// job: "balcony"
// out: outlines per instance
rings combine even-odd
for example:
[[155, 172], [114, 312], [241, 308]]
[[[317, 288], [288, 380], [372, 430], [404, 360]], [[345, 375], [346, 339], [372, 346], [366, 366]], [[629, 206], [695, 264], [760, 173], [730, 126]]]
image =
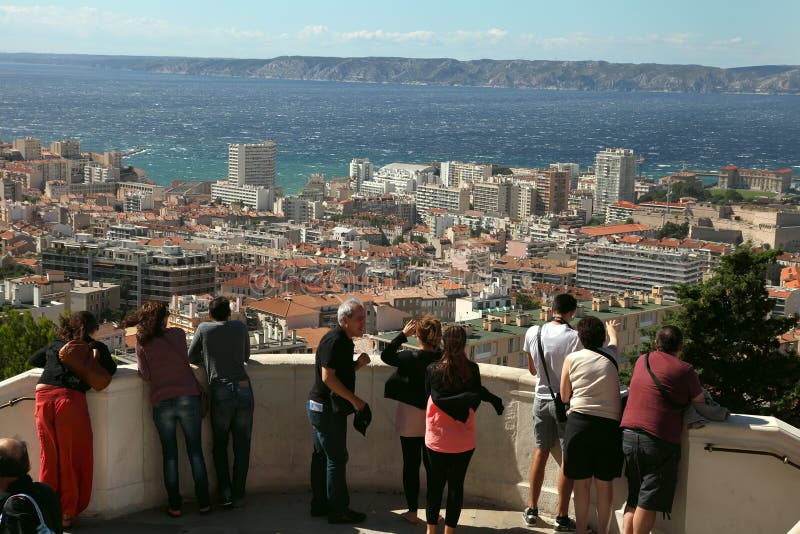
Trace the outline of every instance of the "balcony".
[[[251, 496], [246, 509], [199, 518], [188, 504], [181, 520], [173, 520], [154, 510], [165, 504], [159, 445], [148, 402], [147, 387], [132, 368], [123, 365], [107, 391], [89, 394], [95, 449], [94, 491], [84, 524], [86, 530], [111, 528], [114, 532], [140, 532], [144, 528], [161, 531], [246, 532], [266, 526], [270, 532], [417, 532], [422, 528], [404, 525], [393, 512], [403, 507], [399, 442], [394, 430], [394, 402], [383, 399], [383, 386], [392, 369], [376, 363], [358, 372], [357, 393], [371, 404], [374, 418], [366, 438], [353, 431], [349, 433], [348, 481], [353, 495], [353, 507], [370, 513], [361, 530], [337, 527], [306, 517], [311, 434], [305, 411], [306, 396], [313, 379], [313, 355], [261, 355], [249, 367], [256, 400], [252, 455], [248, 485]], [[719, 449], [744, 449], [772, 453], [797, 464], [800, 459], [800, 431], [773, 418], [739, 415], [727, 422], [688, 432], [684, 439], [678, 489], [670, 521], [659, 517], [654, 533], [785, 533], [798, 523], [797, 497], [800, 493], [800, 470], [771, 456], [726, 452]], [[529, 470], [532, 452], [532, 393], [536, 381], [524, 370], [481, 364], [484, 385], [505, 400], [506, 412], [499, 418], [488, 405], [480, 409], [477, 417], [478, 443], [466, 480], [465, 532], [485, 532], [505, 528], [524, 533], [520, 513], [527, 501]], [[4, 436], [15, 436], [28, 441], [34, 477], [39, 471], [39, 449], [34, 426], [34, 402], [26, 401], [0, 410], [0, 427]], [[0, 403], [33, 393], [39, 371], [30, 371], [0, 383]], [[539, 505], [544, 514], [554, 514], [557, 464], [551, 459]], [[185, 497], [191, 497], [190, 470], [182, 452], [181, 485]], [[627, 490], [624, 478], [615, 482], [614, 509], [621, 510]], [[206, 460], [213, 486], [213, 468], [209, 432], [205, 429]], [[618, 532], [619, 511], [611, 532]]]

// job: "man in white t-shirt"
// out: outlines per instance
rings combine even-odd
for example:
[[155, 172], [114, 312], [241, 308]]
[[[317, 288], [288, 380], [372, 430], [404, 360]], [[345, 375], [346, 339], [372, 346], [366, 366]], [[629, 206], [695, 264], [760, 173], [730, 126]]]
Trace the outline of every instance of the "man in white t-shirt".
[[[540, 326], [533, 326], [527, 331], [523, 349], [528, 355], [528, 366], [530, 373], [538, 378], [535, 394], [533, 419], [535, 440], [535, 449], [530, 474], [530, 488], [529, 505], [523, 513], [525, 522], [529, 527], [535, 525], [538, 518], [538, 502], [544, 477], [546, 464], [551, 451], [558, 439], [563, 451], [563, 440], [566, 424], [557, 421], [553, 399], [553, 394], [558, 394], [563, 363], [567, 355], [581, 348], [577, 332], [568, 325], [577, 311], [577, 301], [574, 296], [567, 294], [559, 294], [553, 300], [553, 319]], [[569, 502], [574, 484], [563, 475], [563, 461], [558, 480], [557, 516], [554, 526], [554, 532], [575, 532], [575, 522], [568, 517]], [[539, 335], [544, 354], [540, 354], [538, 339]]]

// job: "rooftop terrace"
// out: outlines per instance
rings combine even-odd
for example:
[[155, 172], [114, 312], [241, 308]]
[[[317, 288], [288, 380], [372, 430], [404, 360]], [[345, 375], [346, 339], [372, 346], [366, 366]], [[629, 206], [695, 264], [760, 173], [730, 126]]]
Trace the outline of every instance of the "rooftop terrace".
[[[160, 448], [150, 412], [146, 387], [132, 367], [123, 365], [107, 390], [87, 395], [94, 429], [95, 464], [93, 497], [78, 531], [173, 533], [326, 532], [422, 532], [422, 527], [407, 526], [396, 515], [403, 505], [399, 441], [394, 430], [395, 402], [383, 399], [383, 386], [392, 369], [377, 362], [359, 372], [357, 393], [372, 406], [373, 420], [366, 437], [351, 431], [348, 437], [350, 456], [348, 475], [354, 508], [369, 513], [363, 526], [334, 526], [306, 516], [311, 434], [305, 411], [306, 396], [313, 379], [313, 355], [259, 355], [249, 367], [256, 403], [247, 504], [244, 509], [198, 517], [189, 501], [184, 517], [174, 521], [158, 510], [166, 501], [162, 483]], [[689, 431], [684, 438], [678, 488], [671, 520], [658, 519], [654, 533], [785, 533], [800, 521], [797, 497], [800, 493], [800, 431], [773, 418], [738, 415], [726, 423]], [[466, 507], [459, 532], [534, 532], [521, 524], [521, 512], [528, 495], [528, 473], [533, 448], [532, 405], [535, 380], [524, 370], [481, 364], [484, 385], [504, 399], [506, 408], [501, 418], [485, 407], [477, 415], [478, 444], [466, 479]], [[33, 476], [38, 473], [39, 458], [32, 402], [21, 402], [0, 411], [2, 435], [16, 436], [29, 442]], [[30, 371], [0, 383], [0, 402], [33, 394], [39, 371]], [[551, 459], [539, 505], [544, 514], [554, 513], [557, 464]], [[192, 486], [187, 461], [182, 453], [181, 481], [184, 497], [190, 499]], [[615, 481], [614, 509], [621, 510], [626, 492], [625, 479]], [[207, 464], [211, 466], [210, 432], [204, 431]], [[724, 449], [755, 451], [763, 454], [727, 453]], [[619, 511], [611, 530], [618, 533]]]

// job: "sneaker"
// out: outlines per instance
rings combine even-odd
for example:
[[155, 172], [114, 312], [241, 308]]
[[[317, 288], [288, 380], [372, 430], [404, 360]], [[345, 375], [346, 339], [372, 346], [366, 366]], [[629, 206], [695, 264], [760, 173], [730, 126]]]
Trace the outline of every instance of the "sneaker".
[[567, 516], [563, 517], [557, 517], [554, 523], [554, 532], [576, 532], [576, 522]]
[[328, 516], [328, 524], [351, 524], [363, 522], [366, 518], [366, 514], [354, 511], [348, 508], [342, 512]]
[[533, 508], [527, 507], [523, 513], [523, 517], [525, 522], [527, 526], [533, 526], [537, 523], [538, 519], [538, 508]]

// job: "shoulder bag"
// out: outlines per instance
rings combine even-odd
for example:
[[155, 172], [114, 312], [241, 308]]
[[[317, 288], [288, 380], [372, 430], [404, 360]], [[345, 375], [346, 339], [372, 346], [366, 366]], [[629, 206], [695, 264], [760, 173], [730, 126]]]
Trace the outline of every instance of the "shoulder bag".
[[106, 369], [101, 366], [94, 354], [94, 352], [88, 344], [81, 340], [72, 340], [67, 343], [59, 350], [58, 355], [60, 361], [75, 375], [92, 388], [98, 391], [105, 389], [111, 383], [111, 376]]
[[[54, 534], [54, 531], [47, 526], [38, 503], [29, 494], [19, 493], [20, 494], [11, 495], [6, 501], [7, 504], [11, 499], [19, 497], [28, 500], [34, 507], [37, 515], [39, 523], [35, 530], [36, 534]], [[19, 518], [11, 513], [6, 511], [4, 505], [2, 512], [0, 512], [0, 530], [2, 530], [4, 526], [4, 520], [6, 517], [14, 519], [9, 520], [19, 522]], [[22, 525], [18, 525], [19, 528]]]
[[541, 339], [541, 334], [544, 324], [541, 325], [537, 334], [537, 345], [540, 358], [547, 380], [547, 385], [554, 403], [557, 421], [564, 424], [567, 420], [567, 414], [568, 404], [564, 403], [560, 395], [560, 392], [557, 394], [553, 391], [546, 362], [544, 358], [544, 351]]

